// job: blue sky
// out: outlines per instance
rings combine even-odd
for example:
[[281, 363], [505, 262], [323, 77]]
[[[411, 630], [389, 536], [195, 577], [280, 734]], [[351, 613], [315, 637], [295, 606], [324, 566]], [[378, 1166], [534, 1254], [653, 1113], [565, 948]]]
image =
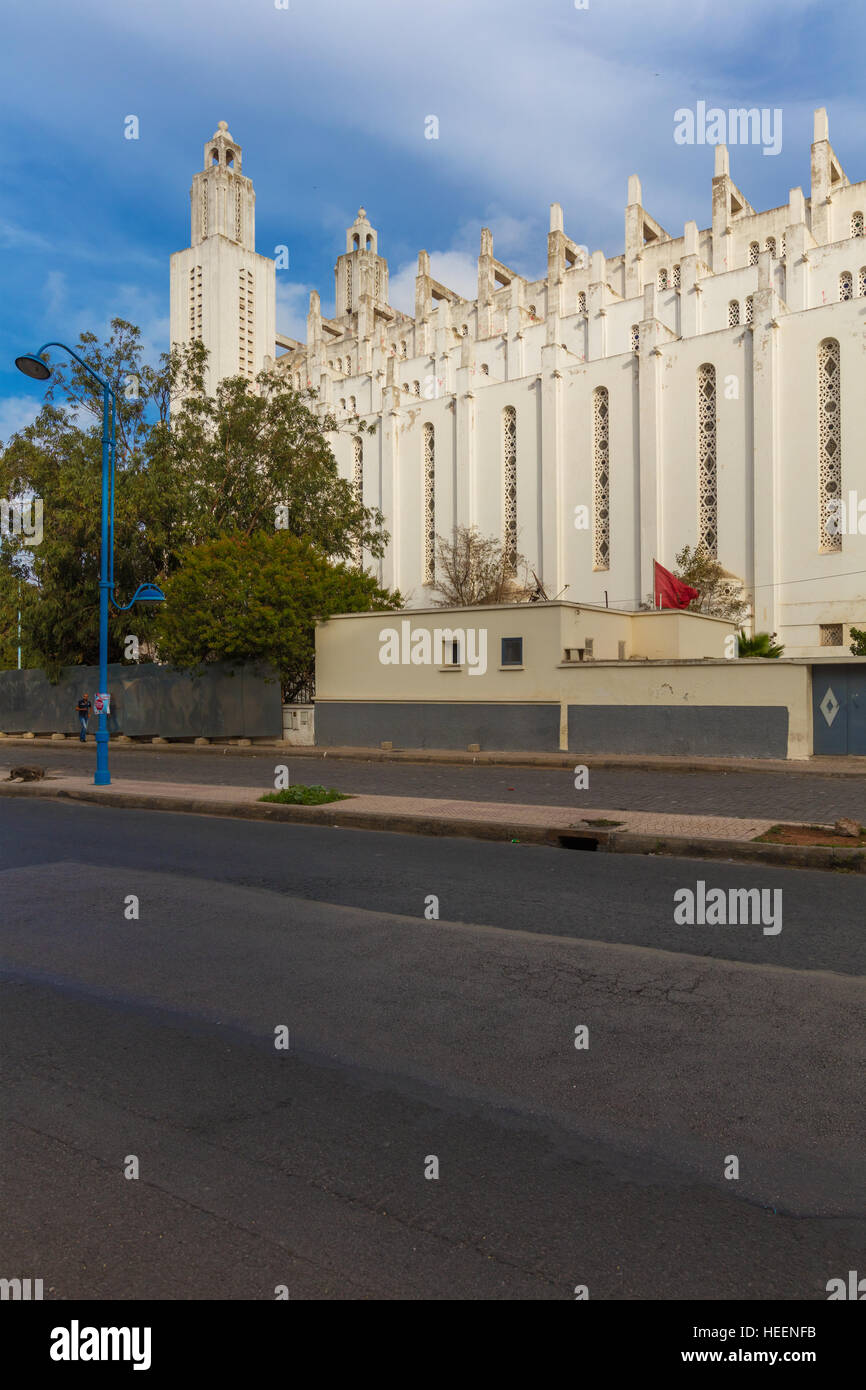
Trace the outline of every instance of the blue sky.
[[[690, 217], [709, 225], [713, 149], [674, 143], [674, 111], [697, 106], [780, 108], [784, 127], [781, 152], [766, 157], [759, 146], [731, 147], [732, 174], [756, 208], [782, 204], [793, 186], [808, 188], [813, 107], [827, 106], [833, 144], [851, 181], [866, 178], [866, 134], [861, 93], [866, 7], [861, 0], [692, 0], [591, 0], [580, 10], [572, 0], [293, 0], [282, 10], [271, 0], [40, 1], [6, 8], [0, 74], [3, 138], [0, 250], [4, 270], [0, 341], [0, 440], [34, 416], [40, 393], [11, 367], [12, 357], [54, 337], [73, 342], [85, 328], [101, 334], [115, 314], [139, 323], [152, 357], [168, 346], [168, 256], [189, 243], [189, 184], [218, 121], [226, 119], [256, 187], [257, 249], [266, 255], [287, 244], [291, 268], [278, 272], [278, 330], [301, 337], [310, 288], [319, 289], [326, 313], [333, 303], [333, 265], [358, 206], [365, 205], [391, 269], [393, 303], [411, 310], [417, 251], [430, 251], [435, 276], [471, 295], [481, 225], [493, 228], [495, 255], [526, 275], [544, 274], [549, 203], [562, 202], [567, 234], [592, 249], [621, 252], [628, 175], [641, 175], [645, 206], [674, 235]], [[138, 116], [140, 139], [124, 139], [124, 119]], [[439, 140], [425, 139], [425, 117], [438, 116]]]

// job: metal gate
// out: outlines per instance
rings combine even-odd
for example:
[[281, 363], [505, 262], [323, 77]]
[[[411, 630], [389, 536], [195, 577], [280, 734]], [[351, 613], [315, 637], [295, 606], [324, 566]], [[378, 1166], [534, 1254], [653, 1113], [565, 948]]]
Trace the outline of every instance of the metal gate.
[[866, 756], [866, 664], [840, 664], [830, 666], [812, 666], [813, 751], [815, 755], [853, 755]]

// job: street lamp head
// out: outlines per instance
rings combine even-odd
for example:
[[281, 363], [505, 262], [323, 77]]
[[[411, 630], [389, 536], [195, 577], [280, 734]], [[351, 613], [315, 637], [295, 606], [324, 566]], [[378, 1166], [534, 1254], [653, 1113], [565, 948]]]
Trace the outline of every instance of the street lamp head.
[[15, 365], [23, 374], [37, 381], [44, 381], [50, 378], [51, 374], [50, 369], [40, 358], [33, 355], [26, 354], [15, 358]]

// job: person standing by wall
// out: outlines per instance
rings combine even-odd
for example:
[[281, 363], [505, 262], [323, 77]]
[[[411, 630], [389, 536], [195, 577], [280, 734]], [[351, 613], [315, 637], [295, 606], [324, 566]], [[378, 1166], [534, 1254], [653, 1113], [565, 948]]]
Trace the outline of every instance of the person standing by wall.
[[80, 724], [80, 741], [86, 742], [86, 737], [91, 709], [91, 704], [87, 693], [84, 693], [79, 700], [76, 707], [76, 712], [79, 718]]

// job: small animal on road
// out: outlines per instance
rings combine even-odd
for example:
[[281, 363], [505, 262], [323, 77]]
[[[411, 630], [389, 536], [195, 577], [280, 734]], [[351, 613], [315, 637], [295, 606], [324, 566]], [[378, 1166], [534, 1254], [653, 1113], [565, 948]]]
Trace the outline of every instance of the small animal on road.
[[45, 778], [45, 768], [38, 766], [19, 765], [11, 768], [9, 776], [6, 780], [27, 782], [41, 780]]

